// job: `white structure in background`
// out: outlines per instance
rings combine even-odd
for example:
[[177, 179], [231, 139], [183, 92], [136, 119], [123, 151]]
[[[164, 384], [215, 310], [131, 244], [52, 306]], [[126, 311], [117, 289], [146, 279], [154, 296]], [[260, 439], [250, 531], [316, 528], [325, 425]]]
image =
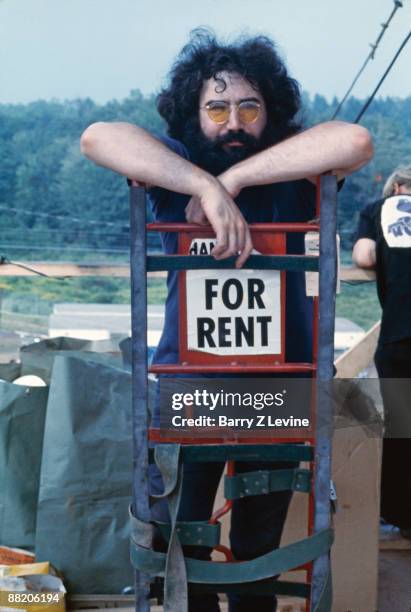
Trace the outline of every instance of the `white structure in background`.
[[[53, 312], [49, 318], [49, 327], [48, 331], [49, 337], [61, 336], [93, 340], [101, 340], [113, 338], [120, 339], [131, 335], [131, 319], [130, 306], [126, 304], [93, 304], [62, 303], [53, 305]], [[150, 305], [148, 309], [148, 327], [147, 340], [148, 346], [155, 347], [159, 342], [164, 319], [164, 306], [158, 305]]]
[[[49, 337], [63, 336], [94, 340], [100, 340], [113, 338], [120, 339], [131, 335], [131, 318], [129, 305], [107, 304], [84, 304], [63, 303], [54, 305], [53, 313], [49, 318]], [[365, 335], [365, 331], [349, 319], [337, 317], [335, 328], [335, 354], [339, 355], [350, 347]], [[151, 347], [156, 347], [159, 341], [164, 321], [164, 305], [149, 305], [148, 310], [148, 323], [147, 344]]]

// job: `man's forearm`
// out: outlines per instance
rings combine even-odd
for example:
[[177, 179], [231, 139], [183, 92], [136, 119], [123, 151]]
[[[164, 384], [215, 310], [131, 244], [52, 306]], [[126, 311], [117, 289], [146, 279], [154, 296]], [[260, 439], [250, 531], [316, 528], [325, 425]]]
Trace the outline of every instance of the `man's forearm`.
[[214, 178], [171, 150], [145, 130], [137, 126], [126, 123], [106, 123], [101, 122], [91, 125], [83, 134], [81, 140], [81, 151], [89, 159], [99, 165], [110, 169], [129, 178], [145, 184], [159, 186], [175, 192], [198, 196], [209, 186], [216, 182]]
[[225, 258], [233, 255], [237, 257], [236, 262], [237, 267], [241, 267], [253, 249], [250, 232], [244, 218], [226, 189], [217, 179], [175, 153], [143, 129], [128, 123], [96, 123], [87, 128], [81, 139], [81, 150], [84, 155], [97, 164], [110, 169], [138, 182], [162, 187], [168, 190], [196, 197], [216, 235], [216, 243], [212, 253], [216, 258]]
[[305, 178], [311, 178], [328, 171], [333, 171], [340, 178], [356, 170], [368, 162], [372, 158], [373, 150], [370, 135], [366, 129], [356, 125], [335, 121], [321, 124], [302, 132], [251, 157], [237, 164], [229, 169], [230, 179], [238, 190], [251, 185], [261, 185]]

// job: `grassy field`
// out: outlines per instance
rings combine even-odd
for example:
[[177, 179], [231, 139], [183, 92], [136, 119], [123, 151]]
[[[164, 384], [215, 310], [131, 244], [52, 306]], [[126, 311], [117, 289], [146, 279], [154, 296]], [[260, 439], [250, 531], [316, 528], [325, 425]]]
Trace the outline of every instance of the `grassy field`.
[[[125, 278], [94, 278], [88, 277], [59, 280], [32, 277], [28, 278], [19, 277], [13, 278], [8, 277], [0, 281], [0, 287], [2, 319], [2, 328], [7, 330], [30, 328], [29, 331], [42, 331], [47, 328], [47, 320], [53, 309], [53, 304], [58, 302], [126, 304], [130, 301], [129, 281]], [[357, 284], [342, 283], [342, 292], [337, 298], [337, 316], [348, 318], [367, 330], [380, 318], [381, 312], [376, 294], [375, 282]], [[148, 304], [161, 304], [165, 302], [167, 291], [165, 279], [152, 278], [148, 280]]]

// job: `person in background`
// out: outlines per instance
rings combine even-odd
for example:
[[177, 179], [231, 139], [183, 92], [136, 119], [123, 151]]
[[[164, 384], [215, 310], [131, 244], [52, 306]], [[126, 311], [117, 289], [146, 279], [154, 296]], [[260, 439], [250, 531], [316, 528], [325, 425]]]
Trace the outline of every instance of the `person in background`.
[[399, 528], [404, 537], [411, 538], [411, 366], [411, 166], [400, 166], [389, 177], [383, 189], [383, 198], [366, 206], [361, 212], [356, 239], [353, 250], [353, 261], [358, 267], [375, 269], [378, 295], [382, 310], [381, 327], [375, 359], [384, 404], [385, 420], [381, 482], [381, 516], [386, 522]]

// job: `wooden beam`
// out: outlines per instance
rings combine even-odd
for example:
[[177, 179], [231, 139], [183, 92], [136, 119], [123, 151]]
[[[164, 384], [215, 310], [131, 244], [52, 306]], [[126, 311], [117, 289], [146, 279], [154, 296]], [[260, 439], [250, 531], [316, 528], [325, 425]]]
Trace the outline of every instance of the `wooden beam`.
[[[97, 276], [122, 277], [128, 278], [130, 275], [130, 268], [129, 264], [85, 264], [66, 262], [48, 262], [20, 261], [13, 264], [7, 263], [0, 265], [0, 276], [37, 276], [36, 272], [53, 278], [70, 277]], [[166, 272], [151, 272], [147, 275], [151, 277], [155, 277], [166, 278]], [[27, 268], [20, 267], [19, 263]]]
[[337, 370], [336, 375], [337, 378], [354, 378], [371, 363], [377, 344], [381, 322], [377, 322], [367, 333], [348, 350], [338, 357], [334, 364]]
[[370, 269], [366, 269], [354, 267], [342, 266], [340, 274], [341, 281], [375, 281], [376, 275], [375, 270]]
[[[113, 277], [129, 277], [129, 264], [111, 264], [89, 263], [26, 261], [20, 261], [15, 264], [5, 263], [0, 265], [0, 276], [36, 276], [35, 272], [26, 269], [16, 264], [20, 264], [47, 276], [56, 277], [108, 276]], [[375, 280], [375, 271], [351, 267], [341, 267], [341, 280], [346, 281], [371, 281]], [[149, 272], [147, 276], [152, 277], [166, 278], [166, 272]]]

